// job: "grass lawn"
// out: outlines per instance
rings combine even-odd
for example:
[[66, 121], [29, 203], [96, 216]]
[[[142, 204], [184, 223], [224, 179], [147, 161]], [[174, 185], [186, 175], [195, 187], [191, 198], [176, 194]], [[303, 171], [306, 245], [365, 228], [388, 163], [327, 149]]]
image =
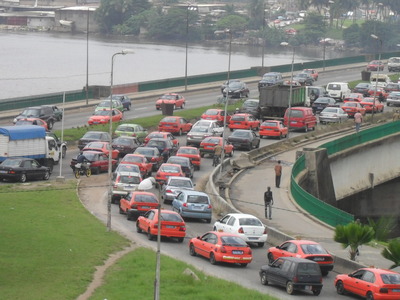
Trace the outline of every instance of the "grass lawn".
[[[230, 300], [241, 299], [258, 299], [271, 300], [277, 298], [244, 288], [233, 283], [206, 275], [193, 267], [183, 262], [171, 258], [167, 256], [161, 256], [160, 299], [189, 300], [189, 299], [216, 300], [229, 298]], [[92, 300], [115, 299], [152, 299], [154, 294], [154, 286], [156, 255], [154, 251], [144, 248], [139, 248], [134, 251], [126, 255], [122, 258], [107, 271], [105, 282], [100, 288], [98, 288], [90, 299]], [[187, 267], [199, 277], [199, 281], [195, 280], [192, 276], [182, 274]], [[215, 266], [217, 272], [218, 266]]]

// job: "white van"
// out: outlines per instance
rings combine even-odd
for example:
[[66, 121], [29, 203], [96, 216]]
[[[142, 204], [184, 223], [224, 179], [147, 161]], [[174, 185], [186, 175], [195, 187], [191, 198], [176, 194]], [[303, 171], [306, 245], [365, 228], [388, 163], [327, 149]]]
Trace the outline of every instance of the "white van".
[[328, 94], [328, 96], [338, 100], [342, 101], [351, 93], [351, 89], [349, 87], [347, 82], [330, 82], [332, 83], [328, 83], [326, 87], [326, 91]]
[[387, 84], [391, 82], [390, 78], [385, 74], [372, 74], [370, 78], [370, 83], [372, 87], [379, 86], [377, 87], [382, 87], [382, 88], [386, 87]]
[[390, 57], [388, 61], [388, 71], [390, 72], [394, 71], [392, 72], [400, 71], [400, 57]]

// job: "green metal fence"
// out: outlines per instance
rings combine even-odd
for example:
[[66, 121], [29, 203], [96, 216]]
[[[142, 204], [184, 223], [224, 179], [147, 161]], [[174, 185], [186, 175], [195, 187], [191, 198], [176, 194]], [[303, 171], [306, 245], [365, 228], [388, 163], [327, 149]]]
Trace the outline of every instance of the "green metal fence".
[[[301, 172], [305, 170], [305, 157], [303, 154], [295, 163], [292, 169], [291, 180], [291, 193], [296, 202], [305, 210], [312, 215], [322, 221], [332, 226], [348, 223], [354, 221], [354, 216], [322, 201], [307, 192], [297, 183], [296, 178]], [[319, 148], [326, 148], [329, 155], [375, 140], [382, 138], [400, 131], [400, 121], [396, 122], [392, 122], [360, 131], [359, 133], [355, 133], [321, 145]]]

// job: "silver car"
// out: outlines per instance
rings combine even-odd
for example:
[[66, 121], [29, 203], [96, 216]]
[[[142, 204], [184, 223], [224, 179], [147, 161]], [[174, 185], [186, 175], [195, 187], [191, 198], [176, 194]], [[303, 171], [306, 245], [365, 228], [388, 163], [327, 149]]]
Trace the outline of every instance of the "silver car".
[[172, 202], [177, 195], [183, 190], [194, 190], [194, 185], [191, 179], [187, 177], [171, 176], [170, 178], [169, 176], [167, 183], [163, 185], [161, 195], [161, 199], [162, 199], [164, 203], [172, 203]]
[[320, 123], [340, 123], [345, 121], [348, 119], [348, 115], [342, 108], [338, 107], [326, 107], [326, 108], [322, 110], [319, 116], [319, 119]]
[[211, 223], [212, 211], [211, 200], [207, 194], [203, 192], [188, 190], [182, 190], [175, 198], [172, 203], [172, 209], [180, 214], [183, 218], [204, 219], [207, 223]]
[[222, 136], [224, 128], [219, 125], [217, 121], [213, 120], [199, 120], [193, 125], [191, 130], [187, 133], [187, 140], [186, 144], [189, 146], [190, 145], [199, 146], [201, 142], [202, 142], [204, 138], [212, 136]]
[[113, 181], [111, 202], [114, 203], [119, 204], [119, 200], [123, 197], [125, 197], [128, 193], [137, 189], [139, 184], [142, 180], [141, 174], [140, 173], [132, 172], [117, 172], [115, 178]]
[[387, 97], [386, 102], [388, 107], [389, 106], [399, 106], [400, 104], [400, 92], [391, 92]]

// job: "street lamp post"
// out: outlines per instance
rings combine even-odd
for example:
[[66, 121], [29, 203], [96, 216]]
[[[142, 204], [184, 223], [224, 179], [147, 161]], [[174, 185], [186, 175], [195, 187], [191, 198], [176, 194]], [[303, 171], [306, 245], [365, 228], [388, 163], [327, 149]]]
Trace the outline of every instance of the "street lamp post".
[[186, 13], [186, 35], [185, 54], [185, 91], [187, 91], [187, 83], [188, 71], [187, 73], [188, 67], [188, 42], [189, 24], [189, 11], [192, 11], [197, 10], [197, 7], [193, 6], [192, 4], [188, 4], [187, 6]]
[[262, 27], [263, 31], [262, 44], [263, 42], [262, 49], [262, 69], [264, 73], [264, 63], [265, 47], [265, 42], [266, 44], [265, 35], [265, 3], [263, 3], [263, 18]]
[[[325, 71], [325, 67], [326, 67], [325, 63], [326, 59], [326, 24], [325, 19], [324, 17], [325, 30], [324, 34], [323, 47], [323, 71]], [[330, 4], [333, 4], [334, 2], [335, 1], [332, 0], [328, 1], [329, 14], [330, 12], [331, 14], [330, 8]]]
[[111, 153], [112, 135], [112, 121], [113, 99], [113, 72], [114, 62], [115, 56], [120, 55], [125, 55], [129, 53], [135, 53], [130, 49], [125, 49], [120, 52], [115, 53], [112, 55], [111, 64], [111, 69], [110, 92], [110, 105], [109, 110], [110, 108], [109, 115], [109, 128], [110, 142], [109, 140], [110, 149], [108, 157], [108, 170], [109, 188], [108, 193], [107, 214], [107, 230], [111, 232], [111, 209], [112, 187], [112, 157]]
[[289, 91], [289, 95], [288, 112], [288, 120], [287, 125], [288, 129], [287, 138], [289, 138], [290, 126], [291, 107], [292, 99], [293, 85], [293, 81], [294, 63], [295, 51], [295, 47], [286, 42], [282, 42], [280, 45], [285, 47], [290, 46], [292, 49], [292, 54], [291, 71], [291, 75]]
[[380, 42], [378, 59], [377, 76], [376, 75], [375, 86], [374, 97], [372, 111], [371, 117], [371, 121], [372, 123], [374, 118], [375, 104], [377, 93], [378, 84], [380, 72], [381, 53], [382, 51], [382, 41], [379, 37], [374, 34], [370, 34], [372, 38], [377, 40]]

